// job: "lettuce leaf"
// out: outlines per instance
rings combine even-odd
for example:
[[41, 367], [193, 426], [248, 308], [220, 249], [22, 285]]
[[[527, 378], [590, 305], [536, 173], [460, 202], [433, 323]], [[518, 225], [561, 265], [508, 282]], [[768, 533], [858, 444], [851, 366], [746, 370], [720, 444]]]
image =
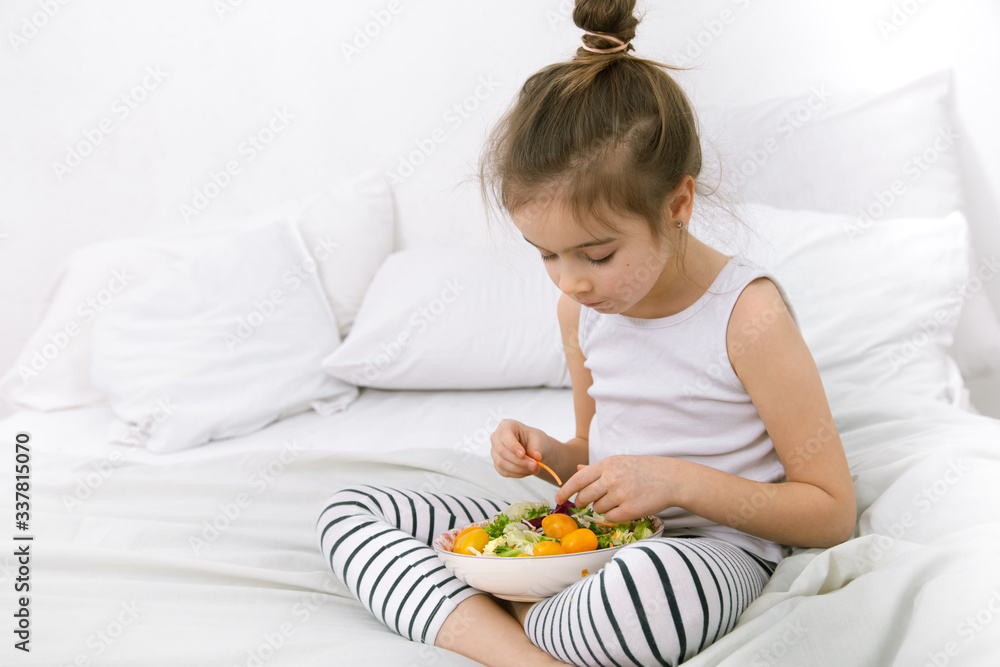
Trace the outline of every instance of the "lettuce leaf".
[[494, 521], [486, 525], [484, 528], [486, 532], [491, 539], [495, 539], [500, 537], [504, 533], [504, 529], [511, 523], [511, 518], [505, 513], [501, 512], [495, 517]]

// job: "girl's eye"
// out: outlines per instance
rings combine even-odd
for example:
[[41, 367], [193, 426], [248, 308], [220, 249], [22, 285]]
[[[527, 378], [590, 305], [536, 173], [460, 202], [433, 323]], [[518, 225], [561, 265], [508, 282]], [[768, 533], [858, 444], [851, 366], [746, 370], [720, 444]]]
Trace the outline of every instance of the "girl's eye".
[[[604, 257], [599, 259], [595, 259], [588, 257], [588, 261], [593, 265], [600, 265], [606, 263], [611, 260], [611, 259], [615, 253], [613, 252], [608, 255]], [[557, 258], [557, 254], [551, 254], [549, 255], [541, 255], [542, 260], [546, 262], [553, 260]]]
[[599, 265], [609, 262], [616, 252], [613, 252], [603, 258], [598, 259], [588, 258], [589, 262], [593, 265]]

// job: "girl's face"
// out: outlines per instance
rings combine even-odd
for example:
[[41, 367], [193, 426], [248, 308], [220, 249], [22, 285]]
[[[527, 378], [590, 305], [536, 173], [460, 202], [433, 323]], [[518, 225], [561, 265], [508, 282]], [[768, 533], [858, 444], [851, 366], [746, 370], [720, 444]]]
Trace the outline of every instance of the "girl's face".
[[667, 245], [658, 243], [646, 222], [640, 219], [615, 216], [614, 222], [622, 233], [597, 230], [598, 237], [583, 229], [576, 221], [568, 207], [556, 202], [549, 205], [528, 204], [512, 215], [513, 221], [526, 240], [539, 250], [550, 278], [563, 292], [583, 305], [603, 313], [626, 314], [636, 306], [659, 291], [671, 254]]

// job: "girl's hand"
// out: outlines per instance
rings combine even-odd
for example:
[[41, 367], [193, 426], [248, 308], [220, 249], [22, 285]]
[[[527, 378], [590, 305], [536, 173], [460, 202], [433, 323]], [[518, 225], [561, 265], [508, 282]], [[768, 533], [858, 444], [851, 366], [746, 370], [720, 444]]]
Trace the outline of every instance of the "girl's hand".
[[518, 478], [536, 474], [539, 468], [537, 464], [551, 449], [552, 438], [539, 429], [530, 427], [511, 419], [503, 419], [491, 436], [491, 453], [495, 468], [501, 476]]
[[672, 499], [676, 496], [672, 491], [678, 487], [671, 472], [673, 459], [656, 456], [634, 456], [622, 455], [607, 458], [587, 466], [578, 466], [578, 472], [568, 479], [556, 494], [555, 503], [564, 503], [577, 493], [575, 503], [577, 507], [585, 507], [593, 502], [593, 511], [604, 515], [608, 522], [619, 523], [658, 513], [675, 504]]

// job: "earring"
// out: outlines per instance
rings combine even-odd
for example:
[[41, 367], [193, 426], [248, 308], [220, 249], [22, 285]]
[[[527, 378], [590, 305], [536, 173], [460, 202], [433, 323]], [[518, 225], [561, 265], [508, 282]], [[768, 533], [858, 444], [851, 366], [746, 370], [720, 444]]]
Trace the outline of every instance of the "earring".
[[675, 227], [678, 229], [682, 229], [684, 226], [684, 222], [680, 220], [679, 220], [675, 222]]

